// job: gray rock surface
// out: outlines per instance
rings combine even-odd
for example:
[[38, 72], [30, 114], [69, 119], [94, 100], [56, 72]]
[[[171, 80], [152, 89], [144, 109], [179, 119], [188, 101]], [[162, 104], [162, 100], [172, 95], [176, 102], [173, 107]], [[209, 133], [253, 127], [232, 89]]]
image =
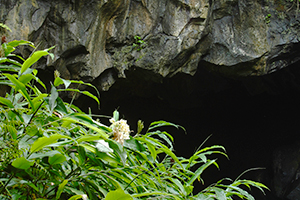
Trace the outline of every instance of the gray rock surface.
[[[297, 15], [297, 4], [281, 0], [256, 1], [240, 0], [120, 0], [91, 0], [87, 1], [71, 0], [58, 1], [34, 0], [1, 0], [0, 17], [1, 21], [9, 26], [13, 32], [7, 37], [11, 39], [27, 39], [32, 41], [41, 49], [55, 45], [55, 59], [46, 61], [40, 68], [45, 68], [51, 66], [60, 71], [64, 78], [80, 79], [90, 81], [110, 73], [102, 73], [108, 69], [115, 69], [118, 78], [126, 78], [127, 71], [134, 70], [138, 68], [154, 72], [147, 79], [160, 82], [163, 77], [171, 77], [179, 73], [194, 75], [199, 67], [203, 67], [210, 71], [216, 72], [228, 77], [260, 76], [271, 73], [299, 61], [300, 57], [299, 44], [300, 29], [299, 24], [300, 14]], [[111, 79], [110, 84], [99, 83], [99, 88], [104, 91], [109, 90], [115, 81]], [[139, 36], [145, 44], [141, 45], [135, 36]], [[271, 13], [270, 19], [264, 18]]]
[[287, 146], [283, 146], [274, 151], [273, 158], [273, 172], [274, 170], [273, 187], [277, 197], [284, 198], [291, 200], [300, 200], [300, 153], [299, 142], [297, 143], [291, 144]]

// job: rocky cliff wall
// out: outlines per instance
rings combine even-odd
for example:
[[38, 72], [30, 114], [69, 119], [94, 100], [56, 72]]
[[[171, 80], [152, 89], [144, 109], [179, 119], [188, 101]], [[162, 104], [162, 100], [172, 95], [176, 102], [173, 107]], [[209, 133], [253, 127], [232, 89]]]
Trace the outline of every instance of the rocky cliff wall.
[[[20, 0], [5, 1], [1, 0], [0, 20], [9, 26], [13, 31], [7, 38], [12, 39], [28, 39], [39, 45], [39, 49], [55, 45], [54, 53], [56, 56], [54, 60], [48, 60], [42, 68], [51, 66], [60, 71], [64, 78], [82, 79], [90, 81], [100, 78], [98, 87], [105, 92], [115, 83], [116, 78], [126, 78], [126, 74], [137, 69], [146, 73], [150, 81], [159, 82], [165, 77], [171, 77], [179, 73], [183, 73], [193, 76], [199, 68], [219, 73], [225, 76], [237, 78], [251, 76], [260, 76], [277, 71], [300, 60], [299, 45], [299, 19], [297, 3], [283, 0], [182, 0], [91, 0], [87, 1], [71, 0], [58, 1]], [[102, 73], [110, 69], [113, 73]], [[270, 13], [271, 17], [265, 19]], [[134, 38], [139, 35], [140, 39]]]

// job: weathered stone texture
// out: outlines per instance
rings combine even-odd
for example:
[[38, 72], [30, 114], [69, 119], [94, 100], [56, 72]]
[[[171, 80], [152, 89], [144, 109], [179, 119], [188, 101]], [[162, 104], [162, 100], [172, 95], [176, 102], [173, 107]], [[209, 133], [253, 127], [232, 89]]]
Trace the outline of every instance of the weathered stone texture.
[[[65, 78], [73, 78], [91, 81], [100, 76], [105, 70], [113, 68], [117, 71], [118, 77], [126, 78], [126, 71], [136, 68], [146, 69], [158, 74], [162, 77], [169, 77], [179, 73], [194, 75], [199, 66], [232, 77], [259, 76], [273, 72], [297, 62], [300, 58], [299, 47], [299, 16], [296, 12], [296, 6], [291, 3], [279, 0], [261, 1], [235, 0], [130, 0], [97, 0], [83, 1], [73, 0], [67, 1], [17, 0], [11, 1], [1, 0], [0, 17], [1, 21], [9, 26], [13, 30], [8, 39], [27, 39], [32, 41], [41, 48], [45, 48], [55, 45], [55, 60], [47, 60], [46, 66], [39, 67], [53, 66], [60, 71]], [[139, 36], [147, 44], [142, 47], [132, 47], [136, 41], [133, 36]], [[271, 14], [270, 23], [266, 23], [265, 16], [269, 13]], [[108, 91], [109, 87], [99, 88]]]

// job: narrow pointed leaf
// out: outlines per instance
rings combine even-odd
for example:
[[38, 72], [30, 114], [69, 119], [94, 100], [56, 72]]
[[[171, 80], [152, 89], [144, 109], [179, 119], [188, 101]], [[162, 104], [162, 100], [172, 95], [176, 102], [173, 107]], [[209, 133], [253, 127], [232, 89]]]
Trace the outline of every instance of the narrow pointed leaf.
[[166, 126], [172, 126], [177, 128], [179, 127], [181, 127], [177, 125], [172, 123], [161, 120], [160, 121], [156, 121], [151, 123], [149, 128], [148, 131], [149, 131], [156, 128]]
[[57, 91], [68, 91], [77, 92], [85, 95], [92, 98], [93, 99], [99, 104], [100, 104], [100, 102], [98, 98], [94, 95], [87, 91], [82, 91], [78, 89], [72, 89], [68, 88], [70, 89], [60, 89]]
[[171, 151], [167, 148], [162, 148], [158, 149], [158, 151], [162, 151], [171, 157], [172, 157], [173, 160], [177, 163], [183, 168], [182, 164], [179, 160], [177, 156]]
[[13, 41], [6, 43], [9, 45], [13, 47], [16, 47], [20, 45], [27, 45], [27, 44], [33, 47], [35, 46], [33, 46], [34, 44], [32, 42], [24, 40], [13, 40]]
[[206, 168], [215, 163], [216, 160], [212, 160], [208, 161], [208, 162], [204, 164], [196, 170], [194, 174], [187, 183], [188, 185], [192, 185], [195, 180], [201, 175]]
[[83, 135], [81, 136], [77, 139], [75, 140], [79, 143], [80, 143], [84, 141], [86, 142], [87, 141], [94, 141], [98, 140], [102, 138], [101, 135]]
[[11, 101], [6, 98], [0, 97], [0, 103], [4, 105], [5, 105], [10, 108], [14, 108], [14, 107]]
[[39, 51], [37, 51], [33, 53], [33, 55], [26, 60], [23, 64], [20, 71], [20, 75], [22, 74], [30, 67], [42, 57], [48, 55], [49, 53], [47, 51], [43, 50]]
[[65, 187], [65, 186], [68, 182], [68, 180], [64, 180], [59, 186], [56, 194], [56, 198], [57, 200], [60, 199], [61, 194], [63, 191]]
[[53, 85], [51, 89], [51, 94], [49, 98], [49, 102], [50, 112], [53, 113], [53, 111], [56, 106], [57, 105], [56, 100], [58, 97], [58, 93], [55, 87]]
[[71, 197], [67, 200], [75, 200], [83, 198], [82, 197], [82, 195], [75, 195]]
[[80, 146], [86, 149], [87, 150], [93, 152], [91, 153], [96, 153], [96, 148], [88, 144], [78, 144], [78, 146]]
[[45, 136], [40, 138], [33, 143], [30, 150], [31, 153], [35, 152], [40, 150], [46, 146], [57, 142], [58, 139], [66, 138], [70, 138], [69, 137], [62, 135], [58, 134], [54, 134], [49, 137], [45, 137]]
[[17, 90], [19, 90], [19, 91], [23, 96], [30, 104], [33, 109], [35, 109], [34, 104], [33, 104], [29, 95], [26, 90], [26, 89], [25, 85], [14, 77], [13, 75], [9, 74], [2, 74], [4, 75], [15, 85]]

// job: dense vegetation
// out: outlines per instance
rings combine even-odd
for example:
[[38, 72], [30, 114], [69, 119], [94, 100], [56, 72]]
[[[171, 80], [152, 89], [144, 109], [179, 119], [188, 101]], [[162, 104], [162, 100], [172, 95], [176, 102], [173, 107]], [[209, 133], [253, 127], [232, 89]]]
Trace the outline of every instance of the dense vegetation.
[[[267, 187], [260, 183], [239, 178], [235, 180], [223, 179], [207, 187], [199, 193], [194, 193], [193, 182], [198, 181], [203, 182], [201, 176], [205, 169], [213, 165], [219, 167], [213, 155], [218, 154], [227, 157], [224, 147], [219, 145], [207, 147], [200, 146], [196, 152], [189, 158], [177, 157], [174, 153], [172, 135], [158, 129], [164, 126], [183, 127], [164, 121], [155, 121], [145, 130], [142, 120], [138, 122], [138, 128], [135, 132], [131, 131], [125, 119], [119, 119], [119, 114], [116, 110], [110, 118], [110, 125], [103, 125], [99, 119], [91, 113], [85, 113], [73, 104], [63, 101], [59, 96], [60, 92], [72, 92], [74, 96], [78, 93], [89, 96], [99, 103], [98, 97], [86, 91], [77, 90], [81, 84], [96, 89], [93, 85], [81, 81], [65, 80], [55, 73], [55, 79], [50, 88], [46, 88], [44, 83], [37, 76], [38, 71], [32, 67], [42, 56], [54, 57], [50, 52], [53, 47], [45, 50], [37, 50], [33, 43], [22, 40], [20, 41], [2, 42], [2, 56], [0, 60], [0, 81], [2, 90], [7, 89], [6, 95], [0, 98], [0, 199], [67, 199], [71, 200], [80, 199], [103, 199], [108, 200], [129, 199], [231, 199], [235, 196], [241, 199], [255, 199], [248, 191], [252, 186], [264, 191]], [[26, 59], [12, 53], [19, 45], [29, 45], [32, 49], [32, 54]]]

